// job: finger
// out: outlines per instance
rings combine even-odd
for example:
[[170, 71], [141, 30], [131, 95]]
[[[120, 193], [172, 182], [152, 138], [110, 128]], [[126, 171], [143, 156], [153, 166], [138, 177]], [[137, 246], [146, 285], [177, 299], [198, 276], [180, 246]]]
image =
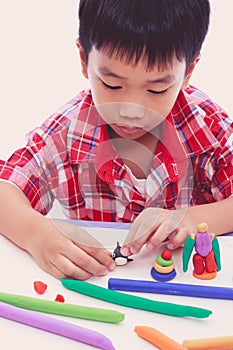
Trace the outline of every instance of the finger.
[[148, 241], [147, 246], [147, 247], [149, 250], [153, 250], [154, 248], [158, 246], [168, 237], [170, 232], [168, 230], [168, 221], [165, 221], [161, 223], [161, 224], [154, 233]]
[[135, 225], [133, 224], [127, 237], [123, 245], [121, 250], [122, 254], [128, 256], [128, 255], [138, 253], [141, 249], [144, 244], [149, 240], [151, 235], [155, 232], [160, 225], [163, 218], [162, 211], [156, 211], [156, 215], [152, 215], [155, 213], [151, 212], [153, 211], [147, 212], [147, 217], [143, 216], [141, 216], [140, 220], [136, 221], [135, 220]]
[[169, 237], [169, 240], [167, 244], [167, 248], [172, 250], [182, 246], [189, 235], [189, 231], [188, 228], [184, 227], [180, 227], [182, 228], [177, 229], [177, 233], [176, 234]]
[[134, 239], [132, 236], [131, 240], [129, 239], [125, 242], [121, 248], [121, 254], [125, 256], [127, 256], [138, 253], [141, 249], [142, 247], [147, 241], [151, 233], [152, 228], [149, 229], [151, 230], [144, 231], [144, 228], [140, 226], [139, 226], [135, 233], [133, 231]]
[[[67, 237], [72, 240], [75, 244], [77, 246], [83, 251], [87, 252], [91, 256], [95, 258], [91, 261], [87, 261], [90, 271], [88, 270], [86, 271], [93, 273], [93, 271], [95, 275], [102, 275], [106, 274], [105, 268], [107, 267], [112, 272], [115, 268], [115, 264], [111, 257], [112, 253], [105, 249], [101, 243], [92, 236], [85, 230], [81, 228], [62, 220], [52, 220], [53, 224], [55, 224], [59, 231], [63, 233]], [[85, 262], [83, 263], [81, 259], [80, 264], [82, 265], [81, 267], [85, 269]], [[95, 264], [95, 260], [99, 261], [99, 265]], [[84, 255], [82, 254], [84, 261], [86, 261]], [[94, 270], [90, 270], [94, 267]]]
[[62, 255], [58, 255], [56, 260], [52, 264], [57, 277], [58, 278], [70, 278], [80, 280], [86, 280], [92, 276], [92, 274], [88, 272], [76, 265], [71, 261], [64, 256]]
[[147, 232], [144, 234], [143, 235], [141, 229], [140, 232], [140, 238], [137, 239], [132, 242], [129, 242], [127, 246], [123, 246], [121, 249], [121, 253], [126, 256], [139, 253], [144, 244], [146, 243], [150, 235], [150, 232]]
[[63, 278], [67, 278], [66, 274], [61, 271], [60, 270], [59, 268], [52, 263], [46, 263], [44, 264], [39, 264], [39, 265], [43, 270], [51, 275], [57, 279]]
[[57, 223], [57, 220], [55, 225], [58, 225], [59, 229], [62, 230], [66, 237], [72, 240], [81, 250], [86, 252], [96, 260], [106, 267], [111, 271], [114, 270], [116, 265], [112, 259], [112, 254], [108, 250], [104, 248], [102, 244], [85, 230], [81, 228], [71, 224], [63, 221]]
[[36, 255], [31, 252], [32, 256], [37, 264], [46, 272], [50, 274], [54, 277], [58, 279], [67, 277], [65, 273], [61, 271], [58, 266], [55, 265], [54, 262], [56, 259], [56, 255], [52, 254], [52, 256], [46, 254], [42, 256], [37, 254]]
[[137, 217], [133, 223], [125, 240], [124, 245], [125, 246], [129, 245], [133, 242], [141, 239], [144, 235], [148, 234], [154, 229], [158, 226], [159, 226], [164, 217], [164, 213], [163, 209], [147, 208]]
[[93, 257], [102, 265], [106, 267], [111, 271], [112, 271], [115, 269], [116, 265], [113, 259], [112, 258], [112, 253], [106, 250], [107, 249], [95, 248], [87, 247], [83, 246], [85, 247], [81, 247], [87, 254]]
[[188, 207], [187, 207], [176, 210], [172, 210], [171, 213], [171, 215], [167, 226], [167, 230], [168, 232], [172, 232], [176, 230], [177, 228], [181, 227], [181, 224], [183, 220], [187, 213]]
[[[45, 258], [39, 261], [38, 260], [38, 265], [46, 272], [50, 274], [54, 277], [58, 279], [63, 278], [67, 278], [67, 275], [63, 272], [62, 272], [60, 268], [54, 264], [55, 259], [52, 260], [54, 261], [50, 261], [50, 260]], [[35, 261], [37, 261], [36, 258]]]
[[[92, 275], [99, 276], [103, 276], [107, 274], [109, 272], [106, 266], [100, 263], [93, 257], [89, 255], [82, 249], [72, 242], [70, 240], [70, 248], [67, 244], [67, 248], [61, 253], [68, 259], [76, 266], [87, 272]], [[109, 258], [107, 255], [106, 256]]]

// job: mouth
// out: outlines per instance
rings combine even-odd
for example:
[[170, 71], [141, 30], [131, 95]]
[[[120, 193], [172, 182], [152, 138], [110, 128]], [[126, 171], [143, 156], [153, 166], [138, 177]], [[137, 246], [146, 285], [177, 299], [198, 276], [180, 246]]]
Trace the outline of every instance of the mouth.
[[118, 124], [117, 126], [115, 123], [115, 129], [130, 135], [140, 132], [140, 134], [143, 130], [143, 128], [135, 126], [128, 126], [124, 124], [122, 125]]

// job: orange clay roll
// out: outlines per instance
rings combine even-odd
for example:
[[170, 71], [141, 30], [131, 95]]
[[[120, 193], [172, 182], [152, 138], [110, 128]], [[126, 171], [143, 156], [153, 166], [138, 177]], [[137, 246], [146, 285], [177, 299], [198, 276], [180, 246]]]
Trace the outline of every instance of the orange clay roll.
[[135, 327], [134, 331], [138, 334], [137, 335], [146, 340], [157, 347], [158, 349], [163, 350], [187, 350], [187, 348], [176, 342], [159, 331], [151, 327], [145, 326], [135, 326]]
[[233, 349], [233, 336], [221, 336], [223, 337], [204, 338], [189, 340], [184, 340], [182, 344], [184, 346], [188, 349], [193, 350], [213, 350], [211, 349], [218, 350], [228, 350]]

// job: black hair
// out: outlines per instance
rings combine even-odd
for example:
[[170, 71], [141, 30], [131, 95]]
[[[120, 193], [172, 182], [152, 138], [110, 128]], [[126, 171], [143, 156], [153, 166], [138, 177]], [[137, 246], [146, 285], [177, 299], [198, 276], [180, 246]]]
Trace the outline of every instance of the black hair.
[[172, 63], [174, 54], [179, 61], [186, 60], [186, 68], [196, 58], [199, 53], [208, 30], [210, 11], [210, 5], [208, 0], [80, 0], [79, 9], [79, 37], [80, 43], [84, 50], [86, 64], [88, 61], [88, 56], [93, 46], [98, 50], [104, 50], [111, 57], [113, 54], [129, 63], [136, 65], [142, 56], [146, 61], [147, 69], [151, 69], [156, 64], [160, 68]]

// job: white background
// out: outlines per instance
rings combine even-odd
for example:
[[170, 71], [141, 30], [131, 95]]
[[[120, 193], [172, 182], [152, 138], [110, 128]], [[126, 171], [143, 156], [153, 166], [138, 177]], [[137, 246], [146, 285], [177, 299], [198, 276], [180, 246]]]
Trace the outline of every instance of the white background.
[[[6, 158], [13, 150], [24, 145], [25, 133], [35, 127], [69, 100], [78, 92], [88, 86], [88, 81], [81, 76], [79, 61], [75, 44], [75, 39], [77, 27], [77, 0], [22, 0], [18, 1], [7, 1], [1, 2], [0, 21], [0, 41], [1, 45], [0, 68], [0, 158]], [[233, 0], [211, 0], [212, 10], [210, 28], [202, 52], [202, 57], [191, 82], [202, 89], [225, 108], [229, 114], [233, 116], [232, 93], [232, 80], [233, 76], [232, 69], [233, 56], [232, 41], [232, 20]]]

